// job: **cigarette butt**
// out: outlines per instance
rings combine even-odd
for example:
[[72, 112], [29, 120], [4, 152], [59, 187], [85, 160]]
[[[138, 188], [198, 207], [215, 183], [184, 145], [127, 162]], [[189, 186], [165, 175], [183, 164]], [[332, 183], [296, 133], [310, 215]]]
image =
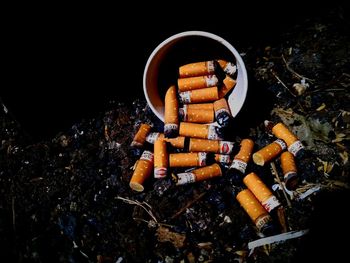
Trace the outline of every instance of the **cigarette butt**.
[[292, 153], [295, 157], [300, 150], [304, 148], [302, 144], [296, 136], [282, 123], [278, 123], [272, 127], [272, 132], [277, 138], [281, 139], [286, 142], [288, 149], [288, 151]]
[[153, 172], [154, 158], [153, 153], [149, 151], [145, 150], [142, 154], [140, 158], [137, 163], [131, 179], [129, 184], [130, 188], [136, 191], [141, 192], [144, 190], [143, 184], [146, 179], [151, 176], [152, 170]]
[[220, 166], [216, 163], [214, 164], [193, 170], [192, 173], [195, 174], [196, 180], [196, 182], [205, 180], [210, 179], [214, 177], [221, 176], [222, 174], [222, 172]]
[[215, 71], [215, 66], [214, 61], [204, 61], [206, 62], [202, 62], [190, 63], [179, 67], [179, 74], [180, 78], [184, 78], [197, 76], [201, 76], [213, 74]]
[[194, 90], [206, 88], [216, 86], [218, 83], [218, 78], [214, 75], [210, 75], [206, 76], [202, 76], [186, 78], [179, 78], [177, 82], [178, 86], [179, 92], [182, 92]]
[[265, 209], [269, 212], [275, 208], [276, 207], [280, 205], [280, 203], [270, 190], [261, 180], [254, 172], [252, 172], [244, 177], [243, 180], [244, 183], [247, 187], [254, 195], [259, 201]]
[[164, 131], [165, 137], [174, 137], [177, 135], [179, 122], [178, 113], [178, 109], [179, 111], [177, 96], [176, 88], [173, 84], [167, 91], [165, 97], [165, 101], [164, 126]]
[[270, 216], [254, 195], [249, 189], [244, 189], [246, 190], [243, 190], [237, 194], [236, 198], [240, 204], [246, 212], [257, 227], [260, 232], [263, 227], [266, 224], [272, 220]]
[[200, 103], [198, 104], [185, 104], [188, 110], [193, 110], [191, 109], [196, 110], [198, 109], [203, 110], [209, 110], [213, 111], [213, 103]]
[[218, 90], [218, 89], [215, 85], [215, 87], [206, 88], [195, 90], [183, 92], [180, 92], [179, 94], [181, 102], [185, 104], [190, 103], [198, 103], [211, 102], [216, 100], [219, 99]]
[[243, 139], [240, 144], [240, 151], [235, 155], [234, 159], [237, 159], [245, 162], [246, 164], [250, 160], [254, 145], [254, 144], [253, 140], [249, 139]]
[[226, 60], [217, 60], [217, 61], [222, 69], [225, 73], [231, 76], [234, 76], [237, 70], [237, 66], [234, 63], [225, 61]]
[[298, 180], [297, 173], [297, 169], [294, 157], [295, 156], [291, 153], [286, 151], [281, 154], [281, 165], [284, 176], [284, 181], [287, 189], [289, 190], [293, 190], [296, 188]]
[[226, 154], [215, 154], [215, 161], [222, 164], [227, 165], [230, 163], [231, 163], [231, 159], [230, 155]]
[[175, 148], [183, 149], [185, 146], [185, 137], [181, 136], [179, 136], [175, 138], [164, 138], [165, 141], [169, 143], [171, 143], [169, 144]]
[[185, 122], [181, 122], [180, 125], [179, 131], [179, 135], [182, 136], [194, 138], [200, 138], [214, 140], [220, 140], [222, 139], [218, 131], [218, 127], [217, 127], [213, 125], [209, 125], [194, 123]]
[[286, 145], [283, 140], [277, 139], [279, 140], [276, 140], [270, 144], [264, 147], [258, 151], [253, 154], [253, 160], [255, 164], [262, 166], [266, 163], [277, 157], [282, 151], [286, 149]]
[[155, 141], [154, 146], [154, 178], [162, 178], [166, 177], [167, 173], [168, 162], [167, 143], [163, 140], [159, 140], [159, 139]]
[[202, 152], [200, 151], [206, 152], [210, 152], [222, 154], [231, 154], [234, 146], [233, 142], [226, 141], [210, 140], [202, 139], [190, 138], [189, 147], [189, 151], [192, 152]]
[[196, 182], [205, 180], [220, 176], [222, 175], [221, 167], [217, 164], [213, 164], [211, 165], [200, 168], [198, 168], [190, 172], [186, 173], [181, 173], [177, 174], [177, 185], [181, 185]]
[[169, 166], [172, 167], [190, 167], [205, 166], [206, 164], [207, 153], [203, 152], [197, 152], [193, 153], [177, 153], [169, 154]]
[[220, 126], [225, 127], [229, 124], [229, 122], [232, 117], [232, 115], [226, 99], [225, 98], [221, 98], [213, 103], [215, 115], [215, 117], [217, 121]]
[[234, 159], [230, 167], [231, 170], [232, 168], [238, 170], [244, 174], [248, 163], [251, 157], [252, 151], [253, 151], [254, 143], [251, 139], [243, 139], [240, 144], [240, 150], [234, 157]]
[[236, 80], [235, 80], [227, 75], [223, 81], [223, 83], [220, 87], [219, 90], [219, 97], [220, 99], [225, 97], [226, 95], [227, 94], [234, 88], [236, 84]]
[[299, 139], [291, 132], [289, 130], [283, 123], [278, 123], [272, 128], [272, 132], [277, 138], [281, 139], [286, 142], [287, 146], [289, 146]]
[[227, 75], [223, 81], [223, 84], [221, 85], [219, 90], [218, 92], [219, 98], [223, 98], [224, 97], [234, 88], [236, 84], [236, 80], [228, 76]]
[[179, 109], [179, 113], [180, 119], [185, 122], [202, 123], [210, 123], [214, 121], [214, 114], [213, 110], [193, 109], [189, 109], [187, 105], [184, 105], [184, 107]]
[[147, 135], [149, 134], [151, 130], [151, 126], [147, 124], [143, 123], [144, 124], [141, 124], [136, 134], [135, 135], [131, 144], [132, 147], [142, 147], [144, 143], [146, 140]]

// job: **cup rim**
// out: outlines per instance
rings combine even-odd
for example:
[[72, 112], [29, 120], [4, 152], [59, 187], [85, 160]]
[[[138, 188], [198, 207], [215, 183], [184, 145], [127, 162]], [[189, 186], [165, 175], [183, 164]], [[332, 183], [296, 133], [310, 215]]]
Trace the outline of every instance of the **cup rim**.
[[242, 58], [238, 52], [228, 41], [221, 37], [215, 34], [205, 31], [199, 31], [193, 30], [195, 31], [186, 31], [175, 34], [169, 37], [164, 40], [153, 50], [146, 63], [143, 75], [143, 90], [148, 104], [154, 114], [164, 123], [164, 118], [157, 110], [153, 105], [148, 95], [147, 84], [146, 86], [148, 69], [151, 63], [155, 56], [164, 46], [173, 41], [180, 38], [190, 36], [197, 36], [206, 37], [217, 41], [226, 47], [234, 56], [236, 60], [236, 64], [240, 66], [239, 67], [242, 72], [243, 84], [243, 94], [244, 98], [240, 101], [240, 105], [236, 105], [237, 113], [240, 112], [246, 98], [248, 86], [248, 80], [246, 68]]

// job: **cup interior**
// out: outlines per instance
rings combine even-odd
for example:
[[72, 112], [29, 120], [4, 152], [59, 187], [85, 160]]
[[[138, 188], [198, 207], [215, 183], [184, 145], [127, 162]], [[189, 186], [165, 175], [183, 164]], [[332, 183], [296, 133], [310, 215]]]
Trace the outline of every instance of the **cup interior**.
[[166, 90], [172, 85], [176, 84], [178, 76], [178, 70], [181, 65], [196, 62], [218, 59], [223, 59], [232, 62], [236, 62], [237, 66], [237, 82], [235, 87], [228, 97], [228, 102], [232, 115], [236, 117], [244, 103], [248, 86], [247, 79], [247, 75], [244, 63], [240, 55], [232, 45], [222, 38], [209, 32], [197, 31], [188, 31], [171, 36], [156, 47], [148, 59], [144, 72], [143, 81], [143, 87], [145, 96], [149, 106], [157, 117], [164, 122], [164, 100]]

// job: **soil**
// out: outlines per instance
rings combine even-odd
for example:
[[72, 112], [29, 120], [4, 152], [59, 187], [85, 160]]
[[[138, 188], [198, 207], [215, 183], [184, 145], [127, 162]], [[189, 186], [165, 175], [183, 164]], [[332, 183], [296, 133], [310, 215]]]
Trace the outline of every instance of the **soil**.
[[[299, 186], [289, 197], [290, 207], [281, 189], [274, 192], [284, 207], [287, 231], [296, 231], [309, 229], [309, 233], [302, 237], [274, 243], [249, 250], [248, 243], [262, 237], [236, 200], [237, 189], [225, 177], [182, 186], [175, 186], [170, 178], [159, 180], [151, 179], [146, 182], [144, 191], [140, 193], [130, 190], [129, 183], [135, 162], [139, 159], [143, 149], [132, 148], [130, 144], [141, 123], [151, 123], [154, 131], [163, 131], [163, 125], [150, 110], [143, 96], [141, 86], [142, 66], [137, 66], [125, 76], [130, 86], [130, 79], [139, 78], [135, 93], [127, 97], [115, 91], [102, 90], [102, 94], [70, 93], [68, 89], [58, 89], [68, 78], [56, 83], [55, 93], [30, 90], [17, 97], [12, 91], [1, 94], [0, 124], [0, 251], [6, 262], [234, 262], [299, 262], [326, 259], [342, 261], [347, 254], [344, 238], [349, 237], [349, 227], [344, 205], [349, 196], [350, 112], [350, 33], [349, 13], [342, 5], [322, 10], [322, 16], [308, 13], [304, 10], [299, 18], [283, 24], [283, 30], [275, 29], [273, 38], [267, 34], [263, 40], [253, 42], [251, 36], [238, 43], [224, 26], [222, 32], [224, 37], [237, 45], [247, 67], [249, 79], [249, 91], [244, 107], [229, 130], [229, 138], [238, 144], [242, 138], [254, 138], [256, 150], [272, 141], [264, 126], [264, 120], [284, 122], [298, 137], [305, 147], [304, 157], [298, 160]], [[250, 162], [248, 169], [261, 174], [265, 183], [274, 189], [278, 185], [268, 166], [259, 167]], [[148, 46], [137, 52], [144, 59], [164, 35], [158, 34], [152, 41], [146, 42]], [[51, 118], [44, 117], [42, 109], [48, 109]], [[43, 86], [50, 85], [50, 76], [46, 76]], [[268, 18], [265, 25], [273, 25], [272, 19]], [[307, 189], [313, 193], [305, 197]], [[100, 79], [89, 79], [96, 84]], [[104, 86], [112, 85], [105, 79]], [[163, 34], [173, 32], [171, 27]], [[279, 161], [275, 163], [280, 174]], [[102, 72], [108, 77], [111, 71]]]

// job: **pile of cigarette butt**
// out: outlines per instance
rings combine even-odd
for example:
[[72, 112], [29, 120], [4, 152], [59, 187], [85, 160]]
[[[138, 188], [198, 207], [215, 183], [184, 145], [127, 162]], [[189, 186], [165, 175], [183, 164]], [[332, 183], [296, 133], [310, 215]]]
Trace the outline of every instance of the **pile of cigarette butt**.
[[254, 152], [254, 141], [250, 138], [245, 138], [238, 142], [229, 141], [225, 140], [225, 130], [231, 123], [233, 119], [227, 101], [227, 96], [235, 86], [236, 64], [222, 60], [203, 61], [180, 66], [177, 84], [169, 87], [165, 96], [165, 106], [164, 129], [163, 133], [153, 130], [152, 124], [142, 123], [134, 136], [131, 146], [143, 149], [143, 153], [134, 167], [134, 171], [129, 184], [131, 189], [138, 192], [145, 191], [144, 182], [153, 174], [155, 179], [171, 178], [172, 183], [179, 186], [220, 177], [226, 177], [231, 185], [238, 190], [236, 196], [237, 200], [252, 220], [261, 234], [269, 235], [275, 232], [272, 222], [273, 218], [269, 215], [274, 213], [282, 205], [277, 198], [254, 170], [250, 171], [246, 168], [251, 159], [256, 166], [262, 166], [279, 157], [284, 177], [284, 187], [290, 191], [294, 190], [298, 183], [296, 159], [303, 154], [303, 146], [297, 137], [282, 122], [275, 124], [269, 121], [265, 122], [266, 131], [275, 139], [271, 143]]

